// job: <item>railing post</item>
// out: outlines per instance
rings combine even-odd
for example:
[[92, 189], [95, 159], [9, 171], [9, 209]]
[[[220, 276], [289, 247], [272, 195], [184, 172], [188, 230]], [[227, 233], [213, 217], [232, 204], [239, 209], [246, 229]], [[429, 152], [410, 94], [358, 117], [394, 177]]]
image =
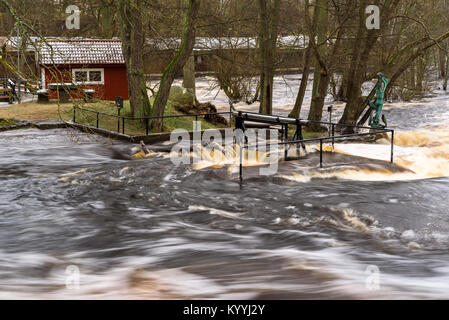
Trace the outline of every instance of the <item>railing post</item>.
[[335, 124], [332, 123], [332, 152], [334, 152], [335, 144]]
[[149, 131], [149, 119], [147, 118], [145, 119], [146, 127], [146, 134], [148, 137]]
[[73, 123], [76, 123], [76, 106], [74, 106], [73, 109]]
[[323, 141], [324, 140], [320, 139], [320, 168], [323, 168]]
[[287, 160], [288, 158], [288, 147], [289, 149], [288, 140], [288, 124], [285, 124], [284, 129], [284, 142], [287, 144], [284, 144], [284, 160]]
[[97, 130], [99, 127], [99, 112], [97, 112], [96, 124]]
[[195, 115], [195, 126], [194, 131], [197, 131], [198, 127], [197, 128], [198, 123], [197, 125], [198, 118], [198, 115]]
[[239, 171], [239, 175], [240, 183], [244, 182], [243, 181], [243, 144], [241, 141], [240, 150], [240, 156]]
[[120, 108], [118, 108], [118, 112], [117, 125], [117, 132], [120, 133]]
[[125, 134], [125, 119], [126, 118], [122, 117], [122, 134]]
[[390, 161], [393, 165], [394, 161], [394, 130], [391, 130], [391, 157]]

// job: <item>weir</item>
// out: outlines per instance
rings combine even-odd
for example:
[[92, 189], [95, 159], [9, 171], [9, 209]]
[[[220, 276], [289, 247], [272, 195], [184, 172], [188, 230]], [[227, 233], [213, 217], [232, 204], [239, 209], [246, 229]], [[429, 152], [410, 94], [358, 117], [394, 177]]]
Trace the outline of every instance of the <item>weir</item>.
[[[363, 126], [322, 121], [305, 120], [298, 118], [293, 118], [282, 116], [264, 114], [242, 111], [232, 111], [235, 118], [235, 129], [240, 129], [245, 133], [247, 129], [246, 123], [260, 123], [280, 126], [281, 137], [281, 141], [275, 144], [268, 144], [267, 147], [284, 145], [284, 160], [288, 161], [301, 159], [300, 149], [302, 148], [305, 155], [306, 151], [305, 144], [309, 142], [315, 142], [319, 143], [320, 161], [320, 168], [323, 168], [323, 142], [330, 141], [332, 146], [331, 153], [335, 149], [335, 140], [344, 140], [349, 138], [353, 138], [376, 135], [383, 133], [391, 133], [391, 142], [390, 163], [394, 164], [394, 130], [385, 128], [375, 128]], [[318, 124], [329, 126], [329, 133], [328, 137], [305, 139], [303, 137], [303, 125]], [[342, 127], [351, 127], [356, 131], [369, 129], [369, 132], [360, 132], [349, 134], [335, 135], [335, 129], [337, 126]], [[239, 174], [240, 181], [243, 181], [243, 168], [244, 154], [240, 151]], [[252, 148], [257, 148], [257, 145], [249, 145], [246, 138], [239, 143], [243, 143], [240, 150]], [[298, 157], [289, 157], [288, 153], [290, 145], [295, 145]], [[295, 133], [291, 140], [289, 138], [289, 126], [295, 126]]]

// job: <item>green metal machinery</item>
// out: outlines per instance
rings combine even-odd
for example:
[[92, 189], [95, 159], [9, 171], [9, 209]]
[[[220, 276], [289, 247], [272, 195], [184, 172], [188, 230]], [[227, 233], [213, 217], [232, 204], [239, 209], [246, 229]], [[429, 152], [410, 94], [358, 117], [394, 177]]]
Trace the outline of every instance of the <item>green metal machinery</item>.
[[386, 90], [389, 83], [389, 79], [384, 76], [381, 72], [377, 74], [379, 82], [376, 85], [376, 99], [368, 102], [370, 109], [369, 126], [376, 129], [381, 128], [386, 128], [387, 124], [384, 114], [382, 117], [383, 124], [380, 124], [380, 120], [384, 103], [384, 95]]

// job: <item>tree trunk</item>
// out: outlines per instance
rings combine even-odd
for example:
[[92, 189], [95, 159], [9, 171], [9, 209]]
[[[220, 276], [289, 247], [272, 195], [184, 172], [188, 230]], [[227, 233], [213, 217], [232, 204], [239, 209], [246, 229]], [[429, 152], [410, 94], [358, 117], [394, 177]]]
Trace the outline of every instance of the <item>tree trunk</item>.
[[446, 53], [441, 46], [438, 49], [439, 58], [438, 63], [439, 61], [439, 75], [441, 79], [443, 79], [445, 78], [446, 68]]
[[111, 39], [114, 35], [114, 19], [115, 11], [114, 0], [102, 0], [101, 2], [100, 15], [100, 23], [102, 35], [102, 38]]
[[[311, 31], [309, 33], [309, 43], [307, 48], [304, 54], [304, 64], [302, 73], [302, 77], [297, 97], [293, 108], [288, 117], [299, 118], [308, 83], [312, 61], [313, 48], [310, 39], [315, 38], [316, 28], [316, 20], [317, 22], [316, 16], [318, 12], [317, 10], [314, 10], [314, 16], [312, 24], [310, 27]], [[307, 0], [305, 2], [305, 8], [306, 20], [309, 21], [310, 19], [308, 15], [309, 5], [309, 1]]]
[[[159, 88], [159, 90], [156, 95], [153, 108], [153, 116], [160, 117], [164, 115], [165, 107], [169, 97], [170, 89], [176, 75], [180, 73], [192, 53], [195, 42], [195, 25], [200, 4], [200, 0], [187, 0], [187, 5], [184, 26], [183, 36], [179, 50], [164, 71], [162, 77]], [[154, 119], [151, 126], [159, 131], [163, 131], [163, 123], [162, 119]]]
[[416, 87], [416, 67], [417, 69], [416, 63], [415, 63], [411, 65], [409, 69], [409, 88], [411, 91], [415, 91]]
[[310, 43], [305, 53], [304, 66], [302, 74], [302, 77], [300, 85], [298, 94], [293, 108], [288, 117], [299, 118], [300, 114], [307, 87], [309, 77], [312, 58], [312, 49]]
[[142, 10], [143, 0], [118, 0], [118, 4], [122, 42], [122, 48], [127, 70], [129, 98], [132, 117], [143, 117], [150, 115], [151, 107], [147, 92], [144, 71], [143, 50], [145, 42], [145, 37]]
[[273, 82], [275, 67], [275, 59], [277, 43], [277, 35], [279, 18], [280, 0], [258, 0], [259, 18], [259, 61], [261, 73], [260, 76], [260, 105], [259, 112], [261, 113], [272, 114]]
[[[346, 124], [355, 124], [362, 111], [360, 106], [363, 101], [361, 87], [363, 83], [366, 67], [366, 61], [368, 61], [368, 56], [378, 37], [378, 32], [375, 30], [367, 30], [365, 24], [365, 11], [367, 0], [362, 0], [359, 9], [359, 24], [356, 38], [353, 44], [352, 53], [352, 58], [348, 72], [347, 97], [347, 103], [342, 116], [339, 121], [339, 123]], [[352, 132], [353, 130], [346, 128], [342, 128], [347, 132]]]
[[443, 90], [445, 91], [447, 90], [447, 86], [449, 77], [449, 57], [447, 54], [446, 59], [446, 68], [445, 77], [443, 83]]
[[[368, 4], [368, 0], [359, 0], [359, 24], [356, 38], [353, 44], [351, 62], [348, 73], [347, 102], [345, 109], [342, 116], [338, 122], [342, 124], [356, 124], [357, 120], [363, 112], [366, 106], [362, 94], [361, 87], [365, 79], [366, 66], [370, 53], [375, 45], [380, 34], [380, 30], [368, 30], [365, 24], [366, 18], [365, 13], [365, 9]], [[381, 21], [387, 21], [389, 16], [398, 5], [400, 1], [397, 0], [385, 1], [381, 9]], [[343, 132], [353, 132], [353, 128], [346, 127]]]
[[426, 68], [425, 57], [420, 57], [418, 60], [416, 68], [417, 68], [416, 77], [416, 90], [419, 95], [422, 95], [424, 92], [424, 84], [425, 74]]
[[347, 90], [348, 76], [347, 72], [342, 73], [342, 77], [340, 85], [337, 92], [337, 97], [335, 98], [339, 101], [347, 101]]
[[[312, 93], [312, 98], [308, 118], [310, 120], [321, 121], [324, 101], [329, 83], [329, 74], [325, 67], [317, 59], [315, 64], [313, 88]], [[317, 10], [316, 18], [317, 32], [317, 39], [318, 43], [314, 47], [317, 57], [323, 60], [326, 55], [327, 47], [326, 39], [327, 39], [328, 4], [328, 0], [317, 0], [315, 10]], [[313, 125], [314, 129], [318, 129], [320, 125]], [[315, 41], [313, 38], [311, 42]]]

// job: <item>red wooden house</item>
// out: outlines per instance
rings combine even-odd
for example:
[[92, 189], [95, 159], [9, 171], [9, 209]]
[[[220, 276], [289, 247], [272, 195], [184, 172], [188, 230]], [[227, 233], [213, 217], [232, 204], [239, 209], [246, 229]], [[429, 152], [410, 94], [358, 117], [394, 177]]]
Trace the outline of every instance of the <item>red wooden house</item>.
[[114, 101], [116, 96], [118, 96], [128, 99], [128, 87], [126, 67], [122, 52], [121, 41], [117, 40], [71, 39], [67, 40], [57, 39], [50, 39], [41, 45], [39, 57], [39, 64], [41, 71], [41, 76], [42, 88], [48, 92], [49, 99], [58, 99], [58, 92], [68, 93], [70, 97], [75, 98], [83, 97], [86, 93], [90, 93], [97, 99]]

